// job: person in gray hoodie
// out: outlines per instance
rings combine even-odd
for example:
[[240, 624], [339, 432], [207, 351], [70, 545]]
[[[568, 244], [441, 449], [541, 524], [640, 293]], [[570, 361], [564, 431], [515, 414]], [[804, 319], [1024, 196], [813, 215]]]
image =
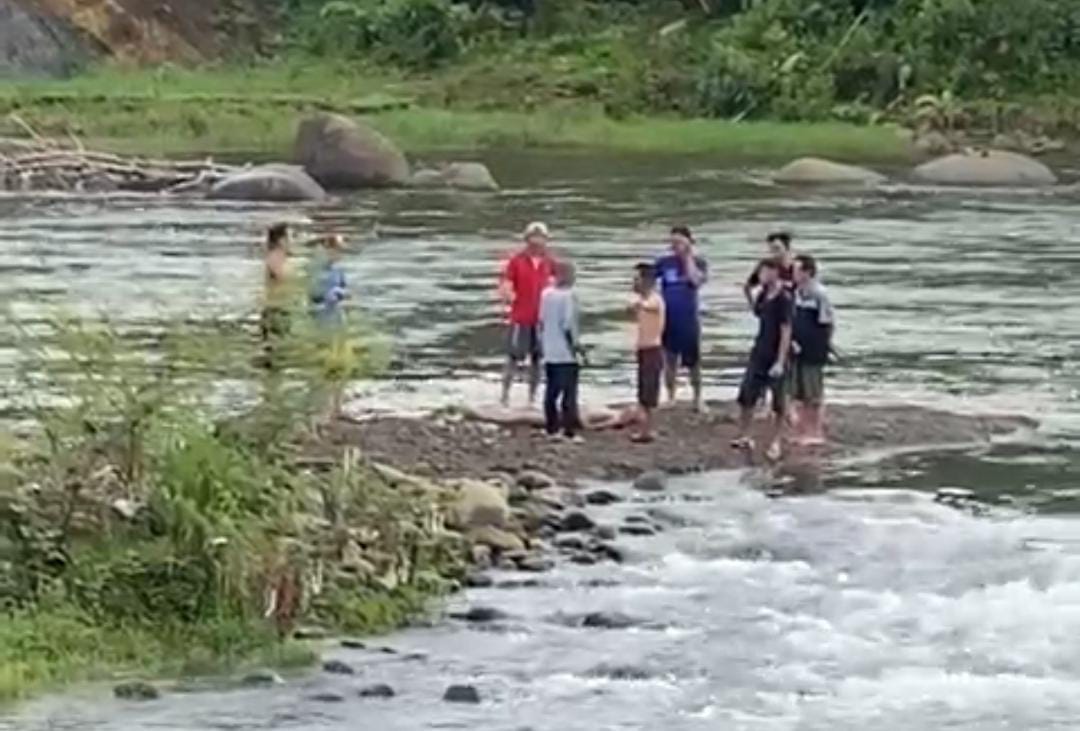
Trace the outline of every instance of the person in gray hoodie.
[[556, 437], [560, 434], [574, 441], [580, 441], [581, 422], [578, 404], [579, 356], [581, 350], [578, 300], [574, 290], [575, 272], [573, 265], [567, 262], [556, 262], [554, 269], [554, 284], [542, 292], [539, 317], [539, 332], [546, 379], [544, 402], [545, 428], [549, 436]]

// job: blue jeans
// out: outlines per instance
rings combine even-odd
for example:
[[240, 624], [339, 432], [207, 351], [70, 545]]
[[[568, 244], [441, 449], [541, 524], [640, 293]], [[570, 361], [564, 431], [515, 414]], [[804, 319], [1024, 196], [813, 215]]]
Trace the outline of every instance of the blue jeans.
[[548, 434], [553, 435], [562, 430], [566, 436], [573, 437], [581, 428], [581, 424], [578, 406], [578, 390], [579, 366], [575, 363], [545, 364], [546, 380], [544, 403], [545, 419], [545, 427]]

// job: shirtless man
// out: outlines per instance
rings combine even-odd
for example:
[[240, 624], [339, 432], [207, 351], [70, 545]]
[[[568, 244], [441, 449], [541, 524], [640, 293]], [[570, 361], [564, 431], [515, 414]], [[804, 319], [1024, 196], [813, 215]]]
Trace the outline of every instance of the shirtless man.
[[263, 302], [260, 323], [260, 331], [268, 365], [272, 359], [274, 342], [288, 334], [290, 328], [289, 299], [289, 287], [290, 269], [289, 265], [290, 241], [288, 225], [283, 222], [270, 227], [267, 233], [264, 260], [264, 287]]

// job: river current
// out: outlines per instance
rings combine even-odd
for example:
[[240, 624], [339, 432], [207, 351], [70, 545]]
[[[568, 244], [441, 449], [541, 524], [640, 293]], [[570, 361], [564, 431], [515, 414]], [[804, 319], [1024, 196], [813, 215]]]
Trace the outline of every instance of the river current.
[[[359, 307], [393, 338], [395, 357], [390, 377], [357, 387], [357, 411], [414, 410], [450, 402], [492, 400], [501, 341], [492, 287], [500, 257], [512, 250], [515, 232], [531, 219], [547, 220], [561, 252], [577, 262], [587, 339], [597, 350], [583, 380], [586, 401], [628, 396], [632, 383], [628, 328], [622, 313], [633, 262], [659, 253], [666, 228], [675, 221], [693, 225], [712, 272], [704, 295], [706, 375], [710, 399], [730, 399], [753, 328], [738, 288], [772, 228], [791, 229], [798, 248], [817, 254], [838, 312], [841, 362], [829, 382], [834, 399], [874, 403], [918, 403], [961, 412], [1025, 414], [1040, 420], [1035, 432], [977, 448], [899, 455], [853, 465], [829, 476], [826, 492], [776, 499], [760, 492], [752, 473], [717, 473], [677, 479], [653, 505], [625, 491], [628, 502], [597, 510], [601, 520], [651, 510], [667, 529], [655, 537], [622, 539], [630, 558], [623, 566], [563, 566], [522, 587], [519, 576], [496, 576], [504, 584], [458, 596], [454, 604], [498, 607], [508, 618], [477, 627], [442, 619], [384, 640], [400, 652], [335, 651], [358, 669], [357, 677], [301, 676], [275, 688], [177, 693], [151, 704], [122, 704], [99, 686], [33, 702], [0, 719], [0, 729], [435, 729], [863, 729], [1074, 729], [1080, 714], [1080, 406], [1076, 343], [1080, 334], [1080, 234], [1073, 192], [942, 190], [898, 185], [870, 192], [800, 191], [773, 187], [756, 171], [713, 167], [699, 160], [536, 155], [490, 159], [506, 190], [498, 195], [387, 192], [346, 198], [321, 208], [182, 203], [146, 198], [118, 200], [0, 198], [0, 291], [16, 319], [31, 323], [51, 308], [107, 313], [139, 330], [167, 317], [251, 317], [261, 279], [256, 245], [264, 225], [280, 219], [345, 231], [353, 244], [346, 264]], [[607, 630], [576, 627], [565, 618], [598, 611], [621, 611], [632, 626]], [[478, 707], [451, 706], [439, 700], [447, 684], [476, 684], [485, 701]], [[933, 501], [936, 490], [972, 489], [978, 501], [962, 510]], [[389, 682], [398, 696], [385, 702], [358, 698], [355, 687]], [[341, 692], [341, 704], [313, 700], [319, 692]]]

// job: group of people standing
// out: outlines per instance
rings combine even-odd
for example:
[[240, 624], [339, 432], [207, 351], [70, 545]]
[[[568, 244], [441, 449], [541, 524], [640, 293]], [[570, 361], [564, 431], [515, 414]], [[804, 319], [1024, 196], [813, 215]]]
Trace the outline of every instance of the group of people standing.
[[[824, 370], [832, 355], [833, 309], [825, 289], [818, 280], [817, 262], [808, 254], [793, 254], [790, 234], [779, 232], [767, 236], [768, 255], [759, 261], [742, 287], [748, 304], [758, 320], [758, 329], [736, 400], [740, 407], [739, 434], [732, 446], [754, 448], [750, 430], [754, 414], [767, 395], [771, 397], [772, 417], [766, 439], [766, 456], [779, 459], [788, 427], [792, 441], [810, 446], [824, 443]], [[526, 367], [530, 404], [536, 401], [543, 365], [546, 384], [544, 402], [546, 432], [553, 437], [581, 441], [582, 422], [578, 405], [578, 378], [585, 353], [580, 334], [580, 309], [574, 287], [576, 270], [571, 262], [554, 258], [549, 251], [550, 233], [544, 223], [534, 222], [525, 227], [523, 248], [507, 261], [501, 270], [499, 292], [508, 308], [507, 355], [502, 382], [502, 403], [508, 406], [512, 383]], [[633, 295], [629, 308], [636, 321], [637, 389], [638, 402], [631, 439], [637, 443], [654, 441], [653, 415], [660, 403], [662, 382], [670, 402], [676, 401], [679, 369], [688, 371], [695, 410], [705, 411], [702, 385], [700, 292], [709, 280], [708, 262], [697, 251], [693, 235], [687, 226], [675, 226], [670, 230], [669, 251], [653, 261], [637, 263], [633, 270]], [[795, 410], [788, 408], [789, 397], [795, 401]]]

